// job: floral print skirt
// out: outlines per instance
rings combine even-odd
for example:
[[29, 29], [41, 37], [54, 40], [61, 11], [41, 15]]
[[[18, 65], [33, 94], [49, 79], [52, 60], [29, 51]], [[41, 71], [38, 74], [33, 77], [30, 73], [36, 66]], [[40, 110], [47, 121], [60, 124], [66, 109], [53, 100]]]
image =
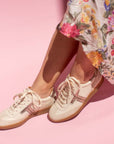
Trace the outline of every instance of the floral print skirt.
[[57, 28], [63, 34], [68, 37], [71, 37], [81, 42], [82, 44], [83, 49], [87, 56], [95, 67], [98, 68], [102, 75], [107, 79], [108, 79], [111, 84], [114, 84], [114, 0], [69, 0], [67, 3], [67, 8], [65, 13], [62, 19]]

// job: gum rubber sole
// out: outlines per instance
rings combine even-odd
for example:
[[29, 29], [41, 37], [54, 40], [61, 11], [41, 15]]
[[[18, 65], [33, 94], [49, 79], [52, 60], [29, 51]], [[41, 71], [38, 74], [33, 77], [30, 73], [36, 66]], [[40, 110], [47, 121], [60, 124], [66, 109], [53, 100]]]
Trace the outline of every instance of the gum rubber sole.
[[98, 90], [102, 84], [104, 80], [104, 79], [103, 75], [99, 83], [90, 94], [89, 94], [87, 98], [83, 104], [79, 109], [79, 110], [74, 113], [74, 114], [69, 116], [69, 117], [59, 120], [56, 121], [50, 118], [49, 115], [49, 113], [47, 116], [50, 121], [56, 123], [58, 123], [70, 120], [77, 116], [82, 110], [90, 100], [92, 97]]
[[30, 119], [34, 117], [38, 116], [42, 114], [48, 113], [48, 112], [50, 108], [49, 106], [49, 108], [39, 111], [37, 114], [28, 116], [27, 118], [22, 121], [21, 122], [10, 125], [6, 126], [0, 126], [0, 130], [5, 130], [12, 129], [18, 127], [22, 125]]

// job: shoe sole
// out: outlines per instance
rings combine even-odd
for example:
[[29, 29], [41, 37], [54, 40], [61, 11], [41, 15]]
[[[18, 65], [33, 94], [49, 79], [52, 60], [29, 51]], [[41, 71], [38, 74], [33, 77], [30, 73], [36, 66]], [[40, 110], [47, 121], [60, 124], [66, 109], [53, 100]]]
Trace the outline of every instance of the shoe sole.
[[0, 126], [0, 130], [5, 130], [12, 129], [18, 127], [22, 125], [30, 119], [34, 117], [38, 116], [42, 114], [48, 113], [48, 112], [50, 108], [49, 106], [49, 108], [42, 110], [38, 112], [36, 113], [38, 114], [28, 116], [27, 118], [22, 121], [21, 122], [10, 125], [6, 126]]
[[56, 123], [67, 121], [72, 119], [78, 115], [86, 105], [90, 100], [92, 97], [98, 90], [102, 84], [104, 80], [104, 79], [103, 75], [99, 83], [90, 94], [89, 94], [87, 98], [83, 104], [79, 109], [79, 110], [74, 113], [74, 114], [69, 116], [69, 117], [59, 120], [57, 120], [57, 121], [50, 118], [49, 115], [49, 113], [47, 116], [50, 121]]

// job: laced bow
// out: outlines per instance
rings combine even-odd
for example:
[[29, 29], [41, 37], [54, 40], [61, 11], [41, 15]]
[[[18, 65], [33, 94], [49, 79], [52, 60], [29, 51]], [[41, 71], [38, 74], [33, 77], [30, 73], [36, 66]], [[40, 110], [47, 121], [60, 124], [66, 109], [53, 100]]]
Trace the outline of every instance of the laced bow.
[[[58, 101], [57, 101], [60, 106], [63, 106], [61, 105], [66, 104], [70, 101], [72, 103], [73, 103], [77, 96], [79, 92], [79, 84], [77, 83], [73, 77], [67, 77], [65, 81], [60, 84], [57, 90], [58, 94]], [[70, 96], [72, 95], [72, 100]], [[74, 83], [74, 87], [73, 85]], [[76, 88], [77, 86], [77, 90]]]
[[[19, 93], [15, 95], [14, 96], [13, 98], [15, 102], [14, 103], [11, 107], [10, 105], [9, 112], [18, 111], [16, 110], [20, 109], [27, 104], [31, 102], [35, 105], [39, 107], [40, 107], [41, 103], [40, 97], [35, 95], [37, 94], [29, 88], [31, 87], [26, 88], [22, 93]], [[28, 100], [28, 94], [31, 94], [30, 98]], [[19, 97], [18, 98], [18, 99], [15, 98]]]

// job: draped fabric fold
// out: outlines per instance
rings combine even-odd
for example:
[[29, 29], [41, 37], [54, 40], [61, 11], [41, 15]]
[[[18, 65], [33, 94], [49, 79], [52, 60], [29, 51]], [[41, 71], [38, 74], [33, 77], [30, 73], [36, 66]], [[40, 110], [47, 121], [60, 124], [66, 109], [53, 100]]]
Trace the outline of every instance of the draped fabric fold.
[[95, 67], [98, 68], [102, 75], [112, 84], [114, 84], [114, 0], [69, 0], [67, 3], [67, 8], [62, 20], [61, 21], [57, 28], [63, 34], [68, 37], [71, 37], [81, 42], [83, 47], [83, 49], [87, 56]]

